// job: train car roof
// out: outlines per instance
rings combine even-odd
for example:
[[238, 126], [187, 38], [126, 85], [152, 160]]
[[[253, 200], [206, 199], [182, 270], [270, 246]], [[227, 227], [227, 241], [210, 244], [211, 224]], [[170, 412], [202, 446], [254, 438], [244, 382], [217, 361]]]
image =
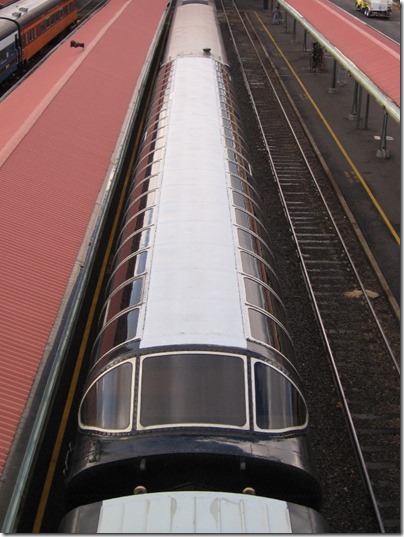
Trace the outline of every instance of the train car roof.
[[20, 24], [31, 19], [34, 15], [34, 17], [43, 12], [45, 7], [49, 9], [56, 6], [61, 3], [61, 0], [22, 0], [7, 6], [2, 9], [1, 14], [2, 17], [9, 18], [16, 21]]
[[294, 504], [274, 499], [245, 494], [214, 492], [182, 491], [175, 492], [143, 494], [117, 498], [83, 506], [73, 510], [64, 519], [60, 529], [62, 533], [189, 533], [251, 533], [325, 533], [328, 529], [325, 521], [321, 515], [312, 509]]
[[227, 64], [227, 58], [221, 35], [217, 28], [217, 22], [215, 16], [215, 8], [207, 3], [184, 2], [175, 12], [175, 23], [176, 31], [171, 33], [169, 39], [163, 64], [181, 56], [208, 56], [216, 60]]
[[[176, 63], [175, 80], [176, 93], [181, 97], [172, 101], [169, 112], [170, 128], [166, 143], [164, 177], [161, 190], [154, 252], [147, 294], [146, 318], [142, 335], [141, 348], [171, 344], [174, 340], [178, 344], [214, 344], [246, 348], [243, 314], [240, 304], [238, 276], [235, 257], [224, 160], [226, 148], [220, 134], [220, 111], [213, 82], [216, 75], [213, 62], [188, 57], [182, 58]], [[184, 115], [183, 110], [192, 110], [192, 114]], [[191, 88], [188, 80], [193, 80]]]

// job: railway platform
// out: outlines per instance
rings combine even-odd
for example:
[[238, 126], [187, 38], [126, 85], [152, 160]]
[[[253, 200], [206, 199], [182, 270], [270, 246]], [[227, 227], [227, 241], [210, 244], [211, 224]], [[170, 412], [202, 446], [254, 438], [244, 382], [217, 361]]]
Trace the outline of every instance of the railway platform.
[[400, 316], [400, 234], [401, 212], [401, 138], [400, 125], [389, 117], [387, 121], [386, 151], [381, 151], [381, 141], [385, 115], [383, 109], [370, 97], [367, 110], [366, 96], [362, 97], [362, 109], [355, 108], [355, 83], [349, 72], [341, 68], [337, 68], [337, 84], [333, 87], [333, 59], [325, 53], [322, 67], [313, 72], [310, 61], [313, 40], [309, 35], [305, 41], [303, 28], [298, 23], [294, 29], [292, 17], [286, 15], [281, 5], [282, 19], [280, 24], [273, 24], [271, 1], [268, 9], [264, 9], [262, 0], [238, 0], [237, 4], [240, 10], [251, 11], [251, 16], [257, 17], [265, 27], [269, 38], [268, 52], [309, 131], [332, 180], [373, 263], [374, 268], [378, 273], [397, 315]]
[[[89, 277], [93, 247], [114, 182], [133, 123], [167, 13], [167, 0], [116, 0], [107, 3], [73, 33], [15, 89], [2, 99], [0, 109], [0, 212], [1, 216], [0, 239], [2, 258], [0, 266], [0, 514], [2, 532], [14, 532], [32, 465], [37, 453], [65, 359], [63, 352], [69, 323], [73, 323], [75, 304], [80, 304], [80, 293]], [[84, 45], [79, 47], [70, 46], [72, 40]]]

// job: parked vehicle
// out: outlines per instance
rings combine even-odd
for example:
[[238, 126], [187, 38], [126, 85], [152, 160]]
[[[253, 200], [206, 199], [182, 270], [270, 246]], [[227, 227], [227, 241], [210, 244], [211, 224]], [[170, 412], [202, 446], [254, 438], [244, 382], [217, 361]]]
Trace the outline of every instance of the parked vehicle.
[[383, 0], [379, 1], [373, 0], [356, 0], [356, 10], [361, 12], [365, 14], [365, 16], [370, 17], [374, 16], [390, 18], [392, 11], [392, 6], [393, 0]]

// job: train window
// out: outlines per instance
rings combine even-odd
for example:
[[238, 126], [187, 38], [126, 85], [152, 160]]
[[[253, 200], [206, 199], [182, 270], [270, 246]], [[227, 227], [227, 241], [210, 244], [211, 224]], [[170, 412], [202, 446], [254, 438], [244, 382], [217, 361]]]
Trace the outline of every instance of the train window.
[[256, 310], [252, 308], [248, 308], [248, 313], [251, 337], [256, 340], [261, 342], [277, 350], [289, 359], [294, 356], [294, 349], [289, 336], [285, 329], [281, 325], [277, 323], [275, 319], [264, 313]]
[[126, 362], [109, 370], [93, 383], [85, 395], [81, 404], [79, 414], [79, 423], [81, 428], [90, 429], [96, 429], [110, 431], [127, 431], [131, 429], [133, 417], [133, 384], [134, 364], [131, 362]]
[[[244, 141], [237, 136], [234, 135], [232, 136], [225, 132], [225, 141], [226, 147], [227, 147], [233, 151], [234, 151], [241, 154], [247, 154], [247, 152], [245, 146]], [[229, 158], [231, 158], [229, 153]], [[232, 160], [236, 160], [235, 158]]]
[[255, 200], [259, 203], [260, 197], [255, 189], [251, 184], [251, 182], [248, 182], [237, 175], [231, 175], [230, 180], [232, 188], [240, 191], [246, 194], [250, 197]]
[[246, 252], [240, 252], [241, 258], [243, 271], [247, 274], [252, 276], [266, 283], [280, 296], [281, 292], [279, 282], [277, 277], [272, 268], [269, 267], [263, 260], [252, 255]]
[[133, 217], [133, 216], [146, 208], [153, 206], [156, 202], [157, 192], [156, 190], [152, 191], [149, 191], [137, 197], [133, 200], [131, 200], [129, 205], [126, 211], [125, 218], [129, 219]]
[[244, 180], [238, 177], [233, 179], [233, 175], [231, 181], [231, 186], [237, 191], [242, 193], [250, 198], [259, 206], [261, 200], [254, 187], [253, 187], [248, 183]]
[[249, 316], [251, 336], [255, 339], [263, 342], [277, 349], [281, 346], [279, 345], [276, 328], [274, 324], [274, 321], [262, 313], [250, 308], [248, 309]]
[[138, 162], [142, 162], [145, 156], [149, 153], [153, 151], [159, 150], [165, 146], [166, 140], [165, 131], [148, 129], [145, 134], [143, 142], [142, 149]]
[[259, 212], [255, 209], [254, 202], [250, 197], [249, 197], [236, 191], [233, 191], [233, 201], [235, 205], [250, 212], [251, 213], [255, 214], [255, 212]]
[[[226, 161], [229, 173], [238, 176], [243, 179], [247, 182], [251, 181], [251, 171], [249, 166], [248, 164], [248, 169], [243, 166], [242, 166], [231, 160]], [[243, 162], [247, 165], [247, 160]]]
[[159, 109], [155, 114], [151, 115], [147, 122], [147, 128], [148, 132], [156, 132], [155, 137], [165, 137], [167, 129], [168, 123], [168, 117], [166, 112], [162, 113]]
[[139, 314], [139, 308], [136, 308], [123, 313], [108, 323], [102, 330], [98, 337], [94, 348], [97, 348], [97, 354], [96, 361], [112, 349], [128, 341], [136, 339]]
[[237, 111], [234, 107], [228, 105], [228, 103], [223, 106], [223, 102], [222, 104], [222, 115], [226, 118], [230, 120], [232, 124], [232, 130], [236, 132], [242, 132], [242, 129], [240, 117]]
[[150, 146], [149, 149], [149, 153], [145, 155], [142, 155], [142, 160], [138, 162], [140, 168], [152, 165], [157, 162], [161, 161], [161, 160], [163, 156], [163, 148], [158, 148], [154, 147], [150, 150]]
[[116, 266], [122, 261], [128, 257], [132, 254], [140, 250], [146, 249], [150, 245], [152, 233], [152, 228], [145, 228], [133, 234], [123, 241], [116, 253], [114, 257], [113, 265]]
[[114, 289], [107, 302], [105, 318], [105, 322], [112, 318], [120, 312], [130, 307], [140, 304], [142, 296], [143, 284], [143, 278], [137, 278], [119, 287], [118, 289]]
[[283, 324], [286, 325], [286, 317], [282, 302], [279, 299], [269, 288], [259, 283], [248, 278], [244, 278], [244, 283], [246, 294], [246, 298], [248, 303], [264, 310], [271, 314]]
[[125, 281], [126, 281], [140, 275], [146, 271], [147, 250], [131, 255], [122, 262], [115, 270], [109, 279], [108, 288], [109, 291], [116, 288]]
[[303, 428], [307, 426], [307, 411], [305, 402], [300, 392], [290, 379], [269, 365], [259, 361], [253, 360], [254, 409], [255, 427], [260, 430], [275, 431], [280, 431], [286, 429]]
[[235, 211], [236, 219], [236, 223], [240, 226], [249, 229], [251, 228], [250, 219], [251, 221], [251, 215], [248, 213], [244, 211], [237, 210]]
[[241, 226], [254, 231], [261, 236], [268, 236], [267, 232], [261, 221], [254, 215], [251, 214], [246, 211], [239, 209], [235, 209], [236, 223]]
[[136, 197], [143, 193], [148, 192], [146, 191], [157, 189], [160, 183], [160, 175], [155, 175], [153, 176], [149, 176], [143, 177], [137, 176], [135, 182], [134, 180], [131, 186], [131, 191], [132, 195]]
[[266, 244], [262, 240], [248, 232], [242, 229], [237, 229], [238, 237], [240, 246], [245, 249], [249, 251], [258, 255], [264, 259], [270, 261], [270, 265], [273, 266], [275, 264], [272, 252], [271, 252]]
[[157, 96], [151, 105], [150, 110], [148, 113], [148, 119], [158, 117], [162, 109], [167, 108], [169, 101], [169, 96], [167, 92], [166, 92], [162, 94], [157, 92]]
[[[142, 183], [136, 186], [132, 191], [130, 195], [128, 206], [134, 202], [130, 201], [132, 200], [140, 199], [143, 195], [148, 197], [142, 202], [144, 207], [149, 207], [155, 204], [157, 195], [157, 188], [152, 188], [151, 181], [142, 181]], [[157, 183], [154, 180], [153, 183]]]
[[199, 425], [241, 427], [248, 428], [246, 382], [246, 363], [243, 357], [223, 354], [193, 353], [148, 356], [143, 360], [141, 366], [140, 403], [140, 413], [138, 419], [140, 428], [179, 425], [195, 426]]
[[124, 226], [121, 231], [118, 240], [123, 242], [134, 233], [143, 228], [145, 228], [151, 225], [153, 218], [153, 209], [147, 209], [147, 210], [139, 212], [126, 221]]

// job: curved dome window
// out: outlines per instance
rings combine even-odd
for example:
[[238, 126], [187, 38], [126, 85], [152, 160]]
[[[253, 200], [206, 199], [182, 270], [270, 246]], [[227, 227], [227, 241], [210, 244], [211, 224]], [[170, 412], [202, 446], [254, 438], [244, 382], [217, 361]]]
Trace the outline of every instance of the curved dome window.
[[303, 428], [307, 426], [307, 411], [305, 402], [300, 392], [291, 380], [269, 365], [260, 361], [253, 361], [253, 368], [254, 398], [254, 414], [255, 428], [260, 430], [269, 431], [281, 431], [287, 429]]
[[125, 311], [105, 325], [97, 337], [92, 353], [94, 357], [95, 362], [99, 361], [103, 356], [114, 348], [122, 344], [126, 343], [135, 339], [138, 333], [139, 308], [134, 308], [133, 310]]
[[94, 382], [85, 395], [80, 406], [79, 419], [80, 427], [87, 429], [95, 429], [105, 431], [126, 431], [131, 430], [132, 426], [133, 412], [133, 370], [134, 366], [130, 360], [121, 364], [109, 370]]
[[276, 319], [269, 314], [253, 309], [252, 307], [248, 307], [248, 318], [251, 338], [257, 341], [259, 341], [277, 350], [290, 360], [293, 359], [294, 353], [294, 348], [289, 335], [286, 331], [285, 327], [280, 324]]

